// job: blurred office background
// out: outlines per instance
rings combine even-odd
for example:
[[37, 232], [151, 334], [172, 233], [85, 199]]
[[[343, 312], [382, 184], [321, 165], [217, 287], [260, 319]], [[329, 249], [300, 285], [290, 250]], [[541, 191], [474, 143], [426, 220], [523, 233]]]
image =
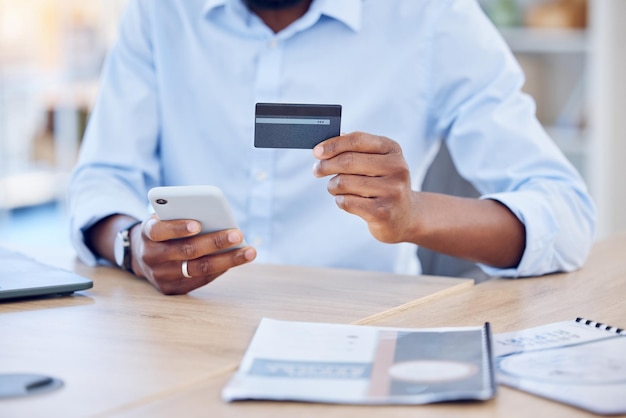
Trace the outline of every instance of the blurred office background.
[[[43, 246], [61, 251], [70, 251], [64, 199], [66, 181], [74, 163], [82, 134], [98, 89], [98, 78], [103, 60], [116, 35], [117, 22], [127, 0], [0, 0], [0, 242], [20, 247]], [[626, 25], [626, 0], [479, 0], [486, 13], [498, 27], [525, 69], [527, 76], [526, 91], [536, 99], [538, 116], [553, 138], [586, 179], [599, 208], [598, 239], [626, 228], [626, 163], [626, 141], [620, 140], [626, 129]]]
[[106, 53], [116, 36], [117, 22], [127, 0], [0, 0], [0, 243], [6, 242], [17, 247], [41, 246], [59, 251], [70, 250], [64, 198], [65, 188], [68, 176], [75, 162], [77, 151], [90, 109], [97, 93], [99, 73]]

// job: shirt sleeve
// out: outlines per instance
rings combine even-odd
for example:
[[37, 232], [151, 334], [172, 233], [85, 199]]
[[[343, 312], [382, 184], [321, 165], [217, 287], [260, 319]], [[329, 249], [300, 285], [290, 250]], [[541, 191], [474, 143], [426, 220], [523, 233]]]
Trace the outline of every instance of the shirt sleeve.
[[144, 219], [148, 213], [147, 189], [158, 182], [159, 172], [156, 155], [159, 131], [157, 94], [152, 46], [150, 40], [150, 10], [139, 0], [131, 0], [121, 20], [118, 39], [107, 58], [101, 75], [99, 95], [90, 118], [81, 146], [78, 163], [71, 177], [68, 188], [68, 205], [70, 216], [70, 230], [72, 242], [80, 259], [90, 266], [100, 262], [84, 243], [84, 231], [103, 218], [118, 213]]
[[446, 140], [452, 158], [460, 174], [474, 185], [484, 199], [494, 199], [508, 207], [526, 227], [526, 249], [517, 268], [499, 269], [481, 265], [482, 270], [491, 275], [514, 277], [531, 276], [577, 269], [584, 263], [593, 242], [596, 215], [594, 205], [579, 174], [548, 136], [536, 117], [534, 101], [521, 90], [525, 80], [522, 70], [497, 30], [485, 16], [475, 1], [461, 0], [438, 1], [440, 16], [432, 39], [433, 64], [430, 71], [432, 104], [430, 114], [435, 131], [429, 134]]

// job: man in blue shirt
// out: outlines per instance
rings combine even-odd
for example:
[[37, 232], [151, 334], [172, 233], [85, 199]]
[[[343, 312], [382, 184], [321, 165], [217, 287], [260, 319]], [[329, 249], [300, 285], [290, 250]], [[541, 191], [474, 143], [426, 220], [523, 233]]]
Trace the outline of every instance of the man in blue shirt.
[[[582, 180], [545, 133], [535, 116], [534, 102], [520, 91], [525, 79], [512, 54], [474, 0], [204, 0], [168, 1], [132, 0], [121, 20], [119, 38], [108, 58], [102, 75], [100, 95], [91, 117], [69, 191], [72, 235], [80, 258], [89, 265], [114, 261], [114, 241], [126, 243], [126, 257], [117, 264], [150, 282], [165, 294], [183, 294], [208, 283], [230, 268], [256, 260], [260, 262], [348, 268], [418, 274], [417, 245], [474, 261], [488, 274], [515, 277], [574, 270], [583, 264], [593, 239], [596, 212]], [[342, 129], [346, 134], [324, 141], [313, 150], [259, 149], [253, 147], [254, 109], [256, 102], [305, 103], [337, 103], [343, 106]], [[147, 191], [156, 185], [214, 184], [224, 190], [240, 228], [198, 237], [199, 223], [192, 221], [159, 221], [148, 213]], [[482, 195], [476, 200], [420, 191], [424, 175], [444, 140], [459, 171]], [[244, 235], [249, 246], [226, 253], [213, 252], [242, 242]]]

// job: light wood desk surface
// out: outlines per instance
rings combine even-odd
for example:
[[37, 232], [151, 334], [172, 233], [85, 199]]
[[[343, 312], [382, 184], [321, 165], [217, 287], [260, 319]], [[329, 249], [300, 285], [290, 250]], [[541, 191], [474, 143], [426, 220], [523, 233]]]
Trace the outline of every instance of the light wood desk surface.
[[[585, 267], [577, 272], [517, 280], [495, 279], [447, 296], [382, 317], [372, 323], [379, 326], [424, 327], [476, 325], [488, 321], [493, 325], [494, 332], [505, 332], [552, 322], [573, 319], [580, 316], [621, 327], [626, 326], [626, 234], [622, 234], [596, 244]], [[588, 417], [594, 415], [567, 405], [548, 400], [500, 385], [496, 399], [480, 403], [458, 403], [417, 406], [347, 406], [295, 403], [245, 402], [227, 404], [220, 400], [220, 391], [235, 370], [231, 370], [210, 380], [200, 381], [184, 390], [120, 412], [125, 417], [173, 416], [180, 414], [187, 416], [241, 417], [321, 417], [327, 418], [364, 417], [514, 417]]]
[[[52, 298], [0, 303], [0, 373], [41, 373], [62, 379], [66, 384], [61, 390], [24, 398], [0, 399], [0, 417], [73, 416], [116, 415], [186, 391], [200, 383], [230, 374], [236, 367], [262, 317], [292, 320], [346, 323], [368, 323], [407, 309], [470, 289], [474, 285], [471, 280], [423, 276], [419, 277], [355, 271], [252, 264], [231, 270], [214, 282], [185, 296], [164, 296], [145, 281], [109, 267], [90, 268], [76, 263], [73, 270], [94, 280], [94, 288], [65, 298]], [[203, 416], [216, 416], [209, 411], [210, 402], [201, 401], [193, 408]], [[190, 416], [183, 409], [175, 416]], [[65, 259], [54, 264], [67, 267]]]

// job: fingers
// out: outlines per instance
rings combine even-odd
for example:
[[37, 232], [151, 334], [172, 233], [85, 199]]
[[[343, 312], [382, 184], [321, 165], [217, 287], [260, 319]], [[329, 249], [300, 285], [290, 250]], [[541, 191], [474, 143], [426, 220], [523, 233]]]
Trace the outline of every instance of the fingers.
[[347, 212], [359, 216], [368, 223], [379, 222], [388, 222], [393, 218], [394, 212], [393, 200], [382, 198], [383, 197], [366, 198], [354, 195], [340, 195], [335, 198], [337, 206]]
[[358, 216], [365, 220], [372, 235], [380, 241], [390, 243], [401, 242], [407, 234], [406, 230], [411, 224], [414, 204], [410, 172], [398, 143], [388, 138], [360, 132], [355, 132], [326, 140], [315, 147], [313, 153], [318, 160], [312, 170], [316, 177], [333, 176], [328, 182], [327, 190], [335, 197], [336, 205], [344, 211]]
[[411, 229], [411, 209], [410, 202], [395, 200], [384, 197], [368, 198], [352, 195], [340, 195], [335, 198], [337, 206], [347, 212], [360, 217], [366, 222], [373, 237], [382, 242], [387, 243], [396, 243], [406, 241], [405, 237], [410, 235], [408, 231]]
[[391, 200], [400, 199], [407, 189], [406, 183], [401, 179], [398, 181], [394, 181], [387, 176], [375, 177], [370, 177], [358, 175], [353, 175], [341, 174], [333, 177], [328, 181], [327, 188], [328, 192], [333, 196], [352, 195], [367, 198], [372, 198], [385, 197]]
[[242, 243], [243, 241], [243, 235], [241, 231], [236, 229], [232, 229], [188, 237], [182, 237], [165, 241], [155, 241], [149, 245], [143, 255], [143, 261], [147, 264], [152, 265], [164, 260], [170, 260], [179, 261], [195, 259], [207, 255], [226, 250]]
[[192, 220], [181, 220], [161, 221], [154, 214], [144, 223], [143, 232], [150, 240], [159, 242], [179, 238], [192, 236], [198, 234], [201, 230], [201, 225], [198, 221]]
[[395, 152], [399, 149], [399, 145], [394, 141], [386, 137], [374, 135], [362, 132], [355, 132], [331, 138], [315, 146], [313, 150], [314, 156], [319, 159], [328, 159], [346, 152], [355, 152], [377, 154], [387, 154]]
[[[235, 248], [243, 242], [243, 234], [238, 228], [197, 235], [200, 231], [200, 224], [195, 221], [183, 220], [161, 221], [153, 217], [145, 222], [142, 230], [134, 239], [134, 261], [137, 271], [164, 294], [183, 294], [209, 283], [231, 268], [253, 261], [256, 257], [256, 251], [253, 247]], [[186, 261], [187, 272], [189, 277], [184, 277], [182, 265], [182, 261]]]
[[393, 140], [360, 132], [356, 132], [332, 138], [317, 145], [312, 152], [319, 161], [314, 165], [313, 172], [316, 177], [322, 177], [335, 174], [356, 174], [368, 176], [379, 176], [386, 175], [395, 160], [404, 162], [400, 146]]
[[388, 162], [390, 157], [385, 154], [375, 154], [352, 152], [346, 152], [329, 159], [316, 162], [313, 172], [317, 178], [335, 174], [356, 174], [364, 176], [376, 177], [386, 175], [389, 170]]
[[[211, 277], [216, 274], [220, 274], [233, 267], [247, 263], [253, 260], [256, 256], [256, 251], [251, 247], [244, 248], [213, 255], [192, 259], [187, 261], [187, 272], [193, 279], [198, 278]], [[185, 277], [182, 274], [182, 262], [173, 262], [173, 266], [172, 277], [177, 278]]]
[[256, 256], [256, 251], [251, 247], [247, 247], [223, 253], [210, 255], [187, 261], [186, 268], [186, 272], [189, 277], [185, 277], [183, 273], [183, 261], [173, 260], [169, 261], [153, 271], [152, 277], [148, 279], [163, 293], [169, 295], [188, 293], [211, 282], [233, 267], [248, 263], [254, 260]]
[[[364, 198], [382, 198], [386, 201], [393, 201], [401, 199], [410, 191], [410, 172], [399, 145], [394, 140], [359, 132], [332, 138], [317, 145], [314, 150], [314, 154], [320, 159], [313, 168], [314, 174], [318, 177], [333, 175], [328, 184], [328, 191], [336, 197], [343, 196], [347, 198], [351, 195]], [[338, 200], [336, 204], [352, 213], [359, 212], [348, 208], [343, 200]], [[366, 202], [360, 204], [372, 204]]]

